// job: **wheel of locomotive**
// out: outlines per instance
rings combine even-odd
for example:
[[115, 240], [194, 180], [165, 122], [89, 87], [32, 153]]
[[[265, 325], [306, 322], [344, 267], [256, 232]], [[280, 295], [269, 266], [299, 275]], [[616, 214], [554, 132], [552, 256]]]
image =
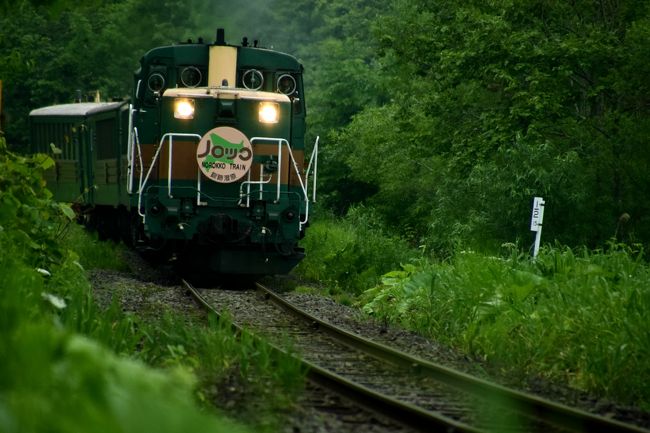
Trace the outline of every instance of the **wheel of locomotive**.
[[137, 213], [133, 212], [128, 219], [130, 220], [129, 227], [128, 244], [134, 248], [139, 252], [141, 252], [145, 249], [147, 245], [145, 236], [144, 231], [144, 226], [141, 218]]
[[80, 217], [84, 226], [88, 231], [93, 232], [97, 230], [97, 216], [94, 208], [90, 208], [83, 213]]
[[119, 241], [119, 233], [117, 217], [117, 213], [114, 208], [107, 206], [97, 206], [95, 212], [97, 216], [97, 230], [99, 239], [103, 241], [110, 240]]
[[150, 239], [145, 235], [144, 228], [141, 217], [136, 212], [130, 215], [129, 234], [129, 241], [135, 250], [146, 260], [153, 263], [159, 263], [167, 261], [172, 255], [171, 247], [164, 238], [156, 239]]
[[279, 254], [286, 257], [291, 255], [293, 252], [295, 243], [293, 242], [289, 242], [286, 241], [275, 244], [276, 249]]
[[133, 247], [132, 228], [132, 220], [131, 216], [124, 206], [117, 207], [117, 222], [119, 239], [123, 242], [129, 247]]

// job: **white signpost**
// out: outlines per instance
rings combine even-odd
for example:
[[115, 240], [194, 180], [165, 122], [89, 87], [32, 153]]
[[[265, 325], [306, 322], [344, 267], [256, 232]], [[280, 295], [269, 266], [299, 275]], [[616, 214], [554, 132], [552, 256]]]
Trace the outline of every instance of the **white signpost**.
[[535, 244], [534, 245], [533, 258], [537, 257], [539, 251], [541, 236], [545, 202], [542, 197], [535, 197], [533, 205], [530, 230], [536, 232]]

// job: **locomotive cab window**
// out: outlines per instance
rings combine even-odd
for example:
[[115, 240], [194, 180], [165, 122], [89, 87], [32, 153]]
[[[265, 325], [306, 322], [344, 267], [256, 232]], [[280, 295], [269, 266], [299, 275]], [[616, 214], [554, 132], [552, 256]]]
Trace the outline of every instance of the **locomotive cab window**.
[[191, 66], [183, 66], [179, 68], [178, 73], [178, 80], [177, 87], [185, 87], [192, 88], [202, 86], [206, 84], [204, 79], [207, 75], [202, 67], [190, 65]]
[[258, 69], [251, 68], [243, 71], [241, 76], [242, 86], [247, 89], [252, 90], [263, 90], [264, 82], [264, 74]]
[[160, 94], [165, 87], [166, 81], [162, 74], [158, 72], [153, 72], [155, 73], [150, 74], [148, 78], [147, 83], [148, 88], [151, 92]]
[[274, 91], [286, 95], [291, 99], [293, 108], [292, 109], [294, 115], [304, 114], [304, 101], [301, 94], [302, 92], [302, 78], [301, 74], [294, 71], [277, 71], [274, 76], [275, 80], [275, 86]]
[[296, 93], [297, 87], [297, 83], [295, 78], [291, 74], [287, 73], [282, 73], [277, 76], [276, 83], [276, 88], [277, 92], [281, 93], [290, 97]]
[[165, 89], [172, 85], [169, 80], [169, 74], [165, 65], [152, 65], [150, 68], [141, 85], [144, 89], [144, 97], [143, 101], [146, 106], [153, 106], [157, 103], [157, 99], [161, 96]]

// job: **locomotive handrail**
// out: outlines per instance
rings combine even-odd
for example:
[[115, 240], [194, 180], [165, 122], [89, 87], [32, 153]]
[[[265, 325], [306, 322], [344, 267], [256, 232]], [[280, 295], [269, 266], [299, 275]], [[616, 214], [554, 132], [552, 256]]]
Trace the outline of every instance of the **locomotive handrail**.
[[142, 183], [143, 167], [142, 153], [140, 145], [138, 131], [137, 127], [133, 126], [133, 118], [135, 111], [132, 104], [129, 104], [129, 118], [128, 127], [127, 150], [127, 184], [126, 186], [128, 195], [133, 193], [134, 172], [135, 174], [134, 166], [135, 152], [136, 146], [138, 151], [139, 167], [139, 180], [138, 187]]
[[300, 229], [309, 221], [309, 198], [308, 194], [309, 180], [309, 176], [312, 166], [312, 162], [314, 165], [313, 194], [312, 201], [316, 202], [316, 186], [317, 162], [319, 136], [317, 136], [307, 169], [305, 172], [305, 183], [303, 183], [298, 167], [290, 147], [287, 145], [291, 159], [293, 163], [295, 172], [298, 176], [299, 181], [304, 194], [305, 202], [305, 218], [300, 220]]
[[139, 139], [138, 129], [136, 127], [135, 129], [135, 139], [137, 144], [139, 165], [140, 165], [139, 169], [138, 188], [139, 186], [139, 189], [142, 184], [144, 171], [144, 163], [142, 153], [142, 151]]
[[184, 133], [166, 133], [161, 139], [160, 145], [162, 148], [162, 143], [166, 136], [169, 137], [168, 170], [168, 197], [173, 199], [172, 190], [172, 178], [173, 156], [173, 140], [174, 136], [192, 138], [198, 138], [198, 140], [201, 140], [202, 136], [198, 134]]
[[[269, 137], [254, 137], [250, 139], [251, 144], [254, 144], [255, 141], [265, 141], [276, 142], [278, 146], [278, 165], [277, 172], [278, 174], [276, 184], [276, 202], [280, 201], [281, 184], [282, 162], [282, 144], [286, 143], [288, 149], [291, 155], [291, 149], [287, 140], [286, 139]], [[248, 196], [250, 196], [250, 188], [251, 182], [242, 182], [247, 183], [248, 187]], [[249, 202], [248, 200], [247, 205], [248, 207]], [[241, 185], [240, 190], [241, 192]]]
[[[265, 141], [276, 142], [278, 146], [278, 165], [277, 172], [278, 174], [276, 184], [276, 202], [280, 201], [281, 187], [282, 159], [282, 149], [281, 151], [282, 143], [285, 142], [289, 147], [287, 139], [267, 137], [254, 137], [250, 139], [251, 145], [258, 141]], [[260, 181], [250, 181], [250, 170], [248, 174], [248, 180], [241, 183], [240, 186], [240, 203], [243, 196], [247, 196], [246, 207], [250, 207], [250, 203], [251, 185], [260, 185], [260, 197], [263, 193], [263, 185], [271, 182], [271, 176], [268, 181], [262, 180], [263, 167], [261, 167], [260, 174]], [[243, 188], [245, 184], [247, 188], [246, 194], [243, 193]]]
[[[169, 141], [168, 152], [168, 166], [167, 193], [169, 198], [173, 198], [172, 191], [173, 147], [173, 141], [175, 137], [194, 138], [201, 141], [201, 135], [189, 133], [167, 133], [162, 136], [157, 149], [152, 159], [146, 174], [143, 180], [143, 163], [137, 128], [134, 127], [129, 141], [130, 147], [127, 158], [130, 167], [128, 192], [132, 194], [134, 171], [132, 167], [135, 156], [134, 151], [137, 146], [140, 163], [140, 176], [138, 190], [138, 213], [145, 223], [146, 214], [142, 211], [142, 194], [166, 141]], [[316, 200], [316, 187], [319, 137], [317, 136], [305, 175], [304, 181], [290, 145], [286, 139], [269, 137], [254, 137], [250, 139], [251, 144], [261, 141], [277, 143], [278, 164], [276, 186], [276, 196], [275, 201], [279, 203], [282, 192], [281, 187], [282, 159], [283, 145], [286, 145], [291, 162], [298, 179], [305, 204], [305, 210], [304, 219], [300, 219], [300, 229], [309, 221], [309, 178], [313, 167], [314, 172], [313, 177], [312, 202]], [[249, 171], [247, 180], [240, 184], [240, 205], [244, 196], [246, 196], [246, 207], [250, 207], [251, 185], [259, 185], [260, 200], [263, 196], [264, 185], [271, 182], [271, 175], [267, 180], [263, 179], [263, 167], [260, 167], [260, 181], [250, 181], [251, 175]], [[208, 204], [201, 201], [201, 173], [199, 168], [197, 172], [197, 206]], [[245, 186], [247, 189], [246, 193], [242, 192]]]
[[297, 174], [300, 185], [304, 195], [305, 203], [305, 217], [304, 222], [301, 218], [300, 223], [300, 228], [302, 228], [307, 222], [309, 218], [309, 207], [308, 184], [308, 179], [306, 178], [304, 184], [295, 159], [291, 150], [287, 142], [287, 147], [289, 151], [289, 155], [293, 164], [294, 170]]
[[[293, 165], [293, 169], [297, 176], [303, 194], [303, 198], [305, 202], [305, 218], [300, 220], [300, 225], [301, 229], [308, 222], [309, 216], [309, 177], [312, 167], [314, 168], [313, 191], [312, 199], [315, 203], [316, 197], [317, 155], [318, 151], [319, 135], [317, 137], [315, 143], [305, 175], [305, 179], [304, 183], [290, 145], [287, 139], [267, 137], [254, 137], [250, 139], [251, 145], [256, 141], [265, 141], [276, 142], [278, 146], [278, 162], [276, 188], [276, 202], [280, 202], [281, 188], [282, 158], [282, 151], [283, 143], [287, 148], [289, 157]], [[251, 185], [256, 184], [260, 185], [260, 197], [263, 191], [263, 185], [270, 182], [270, 178], [269, 181], [259, 180], [261, 181], [253, 181], [247, 180], [240, 185], [240, 197], [244, 197], [243, 189], [245, 184], [247, 187], [247, 193], [245, 194], [247, 198], [246, 207], [250, 207], [250, 189]]]
[[152, 160], [144, 180], [141, 180], [138, 191], [138, 214], [143, 218], [143, 222], [145, 222], [146, 217], [144, 212], [142, 212], [142, 197], [143, 191], [155, 164], [159, 157], [166, 140], [168, 139], [169, 143], [168, 178], [168, 197], [173, 198], [171, 193], [172, 183], [173, 150], [173, 138], [178, 137], [197, 138], [199, 141], [202, 137], [198, 134], [184, 133], [166, 133], [161, 137], [158, 148], [152, 159]]
[[306, 179], [308, 180], [310, 172], [312, 167], [312, 162], [314, 167], [313, 188], [312, 200], [315, 204], [316, 200], [316, 195], [317, 173], [318, 158], [319, 140], [320, 136], [317, 136], [315, 142], [307, 169], [305, 175]]
[[133, 167], [132, 169], [133, 153], [133, 135], [134, 131], [133, 124], [133, 105], [129, 104], [128, 132], [127, 145], [127, 155], [126, 153], [127, 161], [127, 193], [130, 194], [132, 193], [132, 175]]
[[132, 194], [133, 192], [134, 172], [133, 161], [135, 157], [134, 153], [137, 146], [138, 153], [139, 171], [138, 188], [142, 183], [142, 179], [144, 168], [141, 149], [139, 140], [139, 136], [137, 127], [133, 127], [129, 134], [130, 136], [128, 144], [127, 153], [128, 176], [127, 187], [127, 193]]
[[201, 199], [201, 194], [202, 194], [201, 190], [202, 180], [201, 171], [200, 167], [197, 167], [197, 198], [196, 205], [199, 206], [207, 206], [208, 202], [202, 202]]
[[[263, 199], [264, 185], [270, 183], [272, 179], [272, 175], [268, 175], [268, 179], [264, 180], [264, 169], [262, 165], [260, 165], [260, 175], [259, 173], [260, 181], [251, 181], [251, 171], [250, 169], [247, 175], [247, 180], [240, 184], [240, 198], [238, 203], [241, 207], [242, 201], [246, 196], [246, 202], [245, 207], [250, 207], [251, 185], [260, 185], [259, 194], [259, 199], [262, 200]], [[245, 195], [243, 192], [243, 188], [245, 184], [247, 187], [247, 191]]]

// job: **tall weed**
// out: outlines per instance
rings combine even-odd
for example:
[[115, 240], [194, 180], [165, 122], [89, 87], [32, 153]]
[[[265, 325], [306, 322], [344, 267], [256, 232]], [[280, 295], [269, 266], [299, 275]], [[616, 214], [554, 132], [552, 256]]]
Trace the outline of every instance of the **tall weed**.
[[326, 217], [312, 224], [303, 243], [308, 253], [306, 258], [295, 271], [303, 277], [333, 287], [357, 294], [379, 282], [382, 274], [398, 266], [400, 262], [416, 255], [404, 240], [388, 232], [378, 216], [369, 209], [357, 207], [350, 210], [345, 218]]
[[650, 268], [642, 259], [642, 253], [614, 245], [606, 251], [574, 251], [563, 247], [544, 248], [535, 262], [525, 257], [497, 258], [469, 252], [459, 253], [445, 263], [421, 260], [384, 275], [382, 283], [362, 294], [361, 303], [365, 312], [447, 342], [477, 357], [491, 361], [512, 374], [536, 375], [567, 383], [578, 389], [595, 392], [625, 402], [650, 406], [650, 364], [646, 361], [650, 355], [650, 331], [647, 326], [650, 315]]
[[[211, 389], [214, 394], [228, 394], [228, 389], [218, 389], [213, 386], [234, 373], [238, 374], [245, 385], [240, 391], [246, 394], [243, 399], [262, 413], [250, 414], [249, 420], [256, 423], [270, 424], [278, 428], [273, 423], [279, 421], [274, 412], [286, 409], [302, 390], [306, 374], [299, 362], [293, 356], [275, 353], [267, 343], [244, 331], [237, 337], [233, 334], [232, 323], [227, 314], [222, 314], [220, 318], [210, 315], [207, 324], [192, 323], [170, 312], [166, 312], [162, 317], [150, 323], [145, 324], [147, 338], [157, 343], [144, 346], [138, 356], [150, 363], [164, 367], [180, 365], [193, 371], [202, 383], [200, 389]], [[205, 395], [201, 394], [201, 398], [206, 399]]]
[[74, 251], [79, 257], [79, 262], [86, 270], [95, 269], [109, 269], [121, 271], [128, 271], [128, 267], [124, 259], [124, 251], [126, 247], [122, 244], [117, 244], [111, 241], [100, 241], [96, 232], [91, 232], [84, 229], [81, 225], [75, 224], [71, 224], [61, 236], [61, 245], [65, 248]]

